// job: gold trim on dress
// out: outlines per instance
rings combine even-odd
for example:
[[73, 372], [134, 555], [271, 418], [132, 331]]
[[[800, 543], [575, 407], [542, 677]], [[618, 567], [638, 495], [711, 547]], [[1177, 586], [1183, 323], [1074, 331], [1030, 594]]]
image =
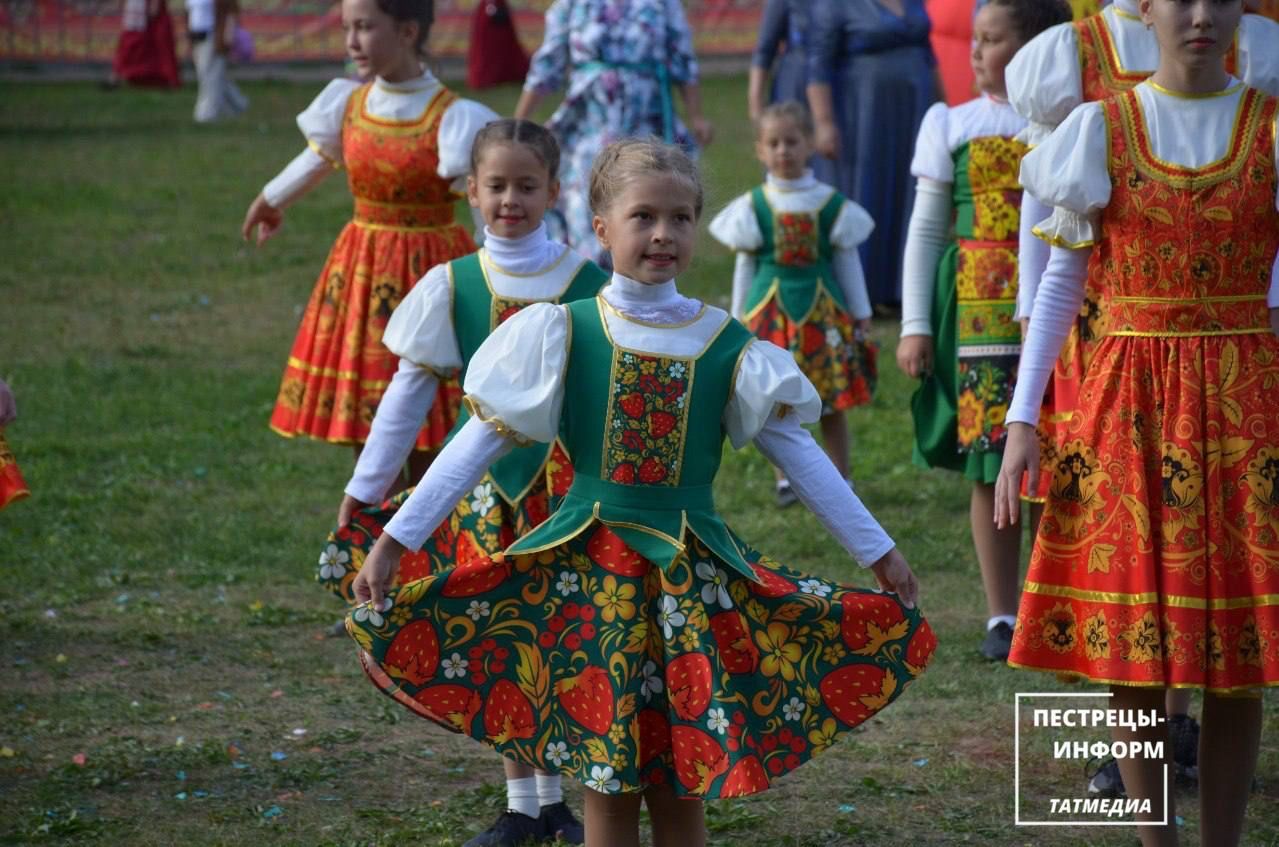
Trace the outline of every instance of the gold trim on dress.
[[1227, 148], [1222, 157], [1201, 167], [1193, 168], [1166, 161], [1158, 157], [1151, 146], [1144, 109], [1139, 96], [1134, 91], [1116, 98], [1115, 102], [1134, 167], [1145, 176], [1157, 182], [1178, 189], [1198, 190], [1238, 176], [1251, 155], [1263, 109], [1255, 90], [1244, 87], [1242, 95], [1239, 99]]
[[1244, 328], [1220, 330], [1179, 331], [1144, 331], [1116, 330], [1106, 331], [1102, 337], [1176, 338], [1215, 337], [1240, 335], [1263, 334], [1272, 332], [1269, 326], [1258, 328]]
[[1194, 683], [1170, 683], [1159, 681], [1137, 681], [1100, 677], [1078, 671], [1024, 664], [1010, 660], [1006, 662], [1011, 668], [1049, 673], [1066, 677], [1068, 681], [1082, 681], [1105, 684], [1144, 688], [1196, 689], [1215, 694], [1231, 696], [1260, 696], [1258, 689], [1279, 686], [1279, 681], [1268, 681], [1232, 687], [1217, 687]]
[[358, 381], [361, 387], [372, 388], [384, 388], [389, 384], [389, 380], [373, 380], [363, 379], [357, 371], [341, 370], [314, 365], [292, 356], [287, 358], [287, 366], [303, 372], [308, 375], [350, 381]]
[[596, 295], [597, 307], [601, 309], [600, 319], [607, 339], [614, 348], [641, 356], [663, 358], [687, 362], [692, 362], [701, 358], [733, 319], [726, 314], [725, 319], [711, 336], [702, 349], [694, 354], [683, 356], [651, 351], [643, 351], [618, 344], [613, 337], [602, 309], [606, 308], [625, 321], [648, 327], [662, 329], [671, 329], [689, 326], [701, 319], [708, 310], [707, 304], [703, 303], [702, 308], [695, 317], [687, 321], [673, 324], [662, 324], [640, 321], [625, 315], [618, 310], [601, 295]]
[[415, 226], [397, 225], [367, 222], [357, 219], [353, 219], [352, 224], [358, 227], [375, 231], [408, 232], [437, 232], [461, 226], [455, 221], [439, 225]]
[[1238, 91], [1244, 87], [1244, 83], [1238, 82], [1222, 90], [1213, 92], [1181, 92], [1170, 89], [1156, 82], [1152, 78], [1145, 81], [1151, 88], [1160, 93], [1174, 98], [1192, 100], [1210, 99], [1230, 95]]
[[314, 140], [307, 138], [308, 147], [325, 161], [335, 170], [340, 170], [342, 167], [342, 163], [331, 156]]
[[1051, 246], [1068, 249], [1080, 249], [1095, 246], [1096, 240], [1088, 240], [1077, 242], [1070, 242], [1056, 234], [1050, 234], [1041, 229], [1038, 225], [1032, 226], [1032, 234], [1036, 237], [1050, 244]]
[[473, 418], [494, 427], [498, 434], [515, 442], [521, 446], [528, 446], [537, 442], [520, 433], [509, 426], [500, 418], [496, 416], [485, 416], [478, 404], [468, 394], [463, 396], [462, 403]]
[[1215, 303], [1232, 303], [1265, 301], [1268, 297], [1263, 294], [1259, 295], [1247, 294], [1245, 295], [1226, 295], [1189, 298], [1132, 296], [1112, 295], [1109, 299], [1114, 302], [1119, 302], [1143, 304], [1164, 304], [1191, 305]]
[[1047, 596], [1060, 597], [1086, 602], [1130, 606], [1147, 605], [1202, 610], [1226, 610], [1275, 605], [1279, 605], [1279, 594], [1254, 595], [1230, 598], [1206, 598], [1184, 595], [1161, 594], [1157, 592], [1130, 593], [1098, 591], [1027, 581], [1024, 586], [1024, 592]]

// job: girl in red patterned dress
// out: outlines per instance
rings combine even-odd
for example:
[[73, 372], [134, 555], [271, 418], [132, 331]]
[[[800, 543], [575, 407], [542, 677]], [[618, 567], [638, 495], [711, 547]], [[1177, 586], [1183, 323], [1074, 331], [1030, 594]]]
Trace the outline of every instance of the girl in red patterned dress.
[[[1279, 421], [1273, 407], [1279, 376], [1279, 181], [1276, 171], [1278, 100], [1227, 75], [1222, 56], [1234, 41], [1241, 13], [1239, 0], [1142, 0], [1141, 15], [1159, 40], [1159, 66], [1149, 80], [1109, 99], [1080, 106], [1022, 164], [1025, 189], [1056, 210], [1037, 227], [1054, 245], [1034, 306], [1012, 406], [1008, 439], [996, 493], [996, 524], [1015, 522], [1018, 484], [1024, 471], [1033, 481], [1040, 469], [1034, 426], [1047, 378], [1082, 302], [1086, 276], [1099, 294], [1104, 327], [1082, 380], [1076, 423], [1052, 467], [1048, 497], [1019, 610], [1010, 663], [1109, 683], [1114, 707], [1160, 714], [1166, 687], [1204, 690], [1199, 756], [1202, 844], [1238, 844], [1258, 750], [1262, 717], [1259, 689], [1279, 682]], [[1159, 759], [1122, 759], [1119, 766], [1129, 797], [1152, 801], [1137, 820], [1170, 822], [1139, 827], [1144, 845], [1177, 843], [1172, 796], [1161, 797], [1169, 755]], [[1166, 723], [1113, 731], [1117, 741], [1168, 742]]]
[[[793, 100], [766, 107], [756, 125], [756, 155], [767, 170], [766, 182], [734, 200], [710, 224], [711, 235], [737, 253], [732, 292], [732, 314], [758, 337], [791, 351], [802, 371], [817, 389], [823, 404], [820, 426], [826, 453], [844, 477], [849, 473], [849, 432], [844, 410], [871, 403], [876, 377], [875, 349], [869, 338], [872, 312], [858, 250], [875, 226], [866, 210], [814, 176], [807, 163], [815, 151], [814, 126], [807, 108]], [[797, 502], [788, 480], [777, 470], [777, 501], [783, 507]]]
[[[335, 443], [354, 445], [358, 456], [382, 394], [396, 369], [396, 358], [382, 343], [382, 334], [393, 309], [429, 268], [475, 250], [470, 234], [454, 220], [455, 183], [468, 172], [471, 143], [477, 131], [498, 115], [480, 104], [458, 98], [422, 68], [423, 50], [434, 15], [431, 0], [342, 0], [342, 18], [348, 52], [362, 77], [377, 77], [364, 85], [345, 79], [333, 80], [297, 119], [309, 146], [267, 185], [250, 206], [242, 228], [246, 241], [256, 232], [258, 245], [272, 236], [282, 223], [284, 209], [338, 167], [347, 168], [355, 213], [333, 247], [301, 320], [270, 425], [283, 436], [305, 435]], [[418, 477], [431, 451], [438, 449], [456, 417], [459, 398], [456, 383], [443, 380], [432, 413], [418, 437], [409, 472]]]

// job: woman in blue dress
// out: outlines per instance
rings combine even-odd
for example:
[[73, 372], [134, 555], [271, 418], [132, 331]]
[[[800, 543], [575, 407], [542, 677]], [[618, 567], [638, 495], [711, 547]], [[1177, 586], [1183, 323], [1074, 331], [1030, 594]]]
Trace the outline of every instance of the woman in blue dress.
[[[806, 45], [810, 0], [766, 0], [750, 68], [748, 88], [748, 111], [752, 121], [758, 120], [765, 106], [772, 103], [794, 100], [804, 103], [807, 78]], [[768, 86], [770, 71], [773, 75], [770, 100]], [[786, 47], [778, 59], [778, 52], [783, 43]]]
[[901, 258], [913, 199], [913, 187], [909, 169], [915, 138], [925, 112], [939, 97], [935, 59], [929, 42], [930, 22], [922, 0], [813, 0], [810, 7], [807, 94], [817, 127], [817, 150], [833, 161], [824, 163], [816, 175], [864, 207], [876, 222], [876, 236], [862, 245], [862, 262], [872, 304], [900, 303]]
[[[563, 217], [564, 233], [555, 233], [571, 247], [599, 263], [609, 263], [609, 255], [597, 245], [587, 198], [589, 176], [595, 157], [609, 144], [622, 138], [656, 136], [694, 153], [711, 140], [712, 128], [702, 115], [698, 82], [698, 67], [693, 48], [691, 32], [680, 0], [555, 0], [546, 11], [544, 41], [532, 58], [523, 93], [514, 113], [516, 118], [529, 118], [545, 96], [564, 90], [564, 99], [545, 126], [554, 133], [563, 153], [559, 177], [561, 189], [557, 210]], [[672, 88], [681, 94], [687, 125], [673, 111]]]

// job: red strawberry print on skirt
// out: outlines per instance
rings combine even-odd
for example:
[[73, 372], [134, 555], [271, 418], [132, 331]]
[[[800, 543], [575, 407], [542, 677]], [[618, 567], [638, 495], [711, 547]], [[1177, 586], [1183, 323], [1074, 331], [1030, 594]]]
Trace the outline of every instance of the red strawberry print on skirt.
[[[664, 573], [628, 547], [615, 533], [599, 523], [560, 546], [540, 553], [476, 562], [402, 586], [389, 594], [390, 606], [378, 612], [361, 605], [348, 618], [348, 630], [360, 646], [364, 668], [377, 687], [416, 713], [534, 767], [565, 773], [602, 792], [635, 792], [652, 785], [670, 785], [679, 796], [726, 797], [753, 794], [831, 745], [838, 737], [895, 700], [926, 667], [937, 642], [920, 612], [903, 608], [894, 595], [844, 586], [783, 568], [736, 539], [761, 581], [739, 577], [690, 534], [686, 552]], [[420, 645], [421, 656], [406, 655], [408, 644]], [[486, 586], [482, 595], [468, 593], [478, 583]]]

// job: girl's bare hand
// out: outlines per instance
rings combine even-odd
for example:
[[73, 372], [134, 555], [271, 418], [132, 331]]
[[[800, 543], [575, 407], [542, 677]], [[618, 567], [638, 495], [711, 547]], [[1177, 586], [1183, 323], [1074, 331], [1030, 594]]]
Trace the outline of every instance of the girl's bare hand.
[[1020, 512], [1020, 486], [1023, 473], [1027, 474], [1027, 491], [1035, 491], [1038, 485], [1039, 469], [1039, 444], [1035, 427], [1021, 422], [1008, 423], [1008, 430], [1001, 467], [997, 478], [994, 502], [994, 521], [997, 528], [1002, 529], [1017, 523]]
[[903, 555], [895, 547], [871, 566], [879, 584], [884, 590], [896, 593], [903, 604], [908, 608], [914, 608], [918, 600], [919, 588], [917, 579]]
[[248, 209], [241, 229], [242, 237], [245, 241], [251, 241], [256, 229], [256, 245], [260, 246], [275, 234], [281, 226], [283, 221], [283, 212], [269, 204], [261, 194], [252, 203]]
[[913, 380], [932, 373], [934, 362], [934, 346], [933, 337], [926, 335], [908, 335], [901, 338], [897, 346], [896, 355], [898, 367]]

